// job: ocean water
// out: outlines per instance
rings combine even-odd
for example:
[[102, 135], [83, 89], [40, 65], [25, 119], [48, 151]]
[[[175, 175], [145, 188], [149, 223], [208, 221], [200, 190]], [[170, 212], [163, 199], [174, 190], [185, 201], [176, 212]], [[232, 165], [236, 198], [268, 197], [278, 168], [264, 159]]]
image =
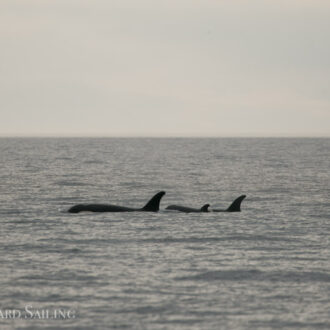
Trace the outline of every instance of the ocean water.
[[[252, 138], [204, 139], [129, 139], [49, 138], [45, 139], [1, 138], [0, 143], [0, 294], [0, 329], [301, 329], [330, 329], [330, 139], [256, 139]], [[159, 190], [167, 191], [161, 202], [159, 213], [90, 213], [70, 214], [65, 211], [76, 203], [107, 203], [141, 207]], [[209, 202], [214, 207], [225, 208], [240, 194], [247, 194], [240, 213], [205, 213], [187, 214], [164, 210], [169, 203], [197, 207]]]

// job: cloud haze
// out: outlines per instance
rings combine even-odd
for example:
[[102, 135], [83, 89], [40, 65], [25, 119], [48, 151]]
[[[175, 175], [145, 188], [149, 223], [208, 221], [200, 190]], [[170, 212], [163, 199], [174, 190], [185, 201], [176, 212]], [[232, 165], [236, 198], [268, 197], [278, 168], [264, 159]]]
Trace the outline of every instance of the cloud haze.
[[330, 2], [317, 0], [257, 1], [186, 0], [174, 1], [59, 0], [55, 1], [39, 0], [2, 0], [0, 4], [0, 106], [1, 112], [0, 135], [131, 136], [330, 136]]

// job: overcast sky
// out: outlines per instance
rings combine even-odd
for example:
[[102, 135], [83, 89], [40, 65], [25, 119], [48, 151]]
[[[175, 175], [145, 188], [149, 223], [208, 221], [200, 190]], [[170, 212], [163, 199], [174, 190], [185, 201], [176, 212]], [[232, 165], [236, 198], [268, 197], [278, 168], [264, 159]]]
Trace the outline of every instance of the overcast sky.
[[0, 0], [0, 136], [260, 136], [330, 136], [330, 1], [322, 0], [106, 0]]

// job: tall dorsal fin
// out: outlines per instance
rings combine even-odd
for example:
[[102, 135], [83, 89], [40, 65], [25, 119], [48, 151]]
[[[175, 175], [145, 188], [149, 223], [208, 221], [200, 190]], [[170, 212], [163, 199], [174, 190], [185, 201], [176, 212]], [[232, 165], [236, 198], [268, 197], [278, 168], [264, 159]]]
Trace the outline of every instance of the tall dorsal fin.
[[161, 198], [165, 195], [165, 193], [164, 191], [160, 191], [151, 198], [148, 202], [148, 203], [141, 209], [145, 211], [158, 212], [159, 210], [159, 206]]
[[226, 211], [231, 212], [239, 212], [241, 211], [240, 206], [241, 206], [241, 202], [246, 198], [246, 195], [242, 195], [240, 196], [232, 202], [232, 204], [230, 205]]
[[206, 204], [201, 207], [201, 212], [209, 212], [208, 209], [208, 208], [210, 205], [211, 204]]

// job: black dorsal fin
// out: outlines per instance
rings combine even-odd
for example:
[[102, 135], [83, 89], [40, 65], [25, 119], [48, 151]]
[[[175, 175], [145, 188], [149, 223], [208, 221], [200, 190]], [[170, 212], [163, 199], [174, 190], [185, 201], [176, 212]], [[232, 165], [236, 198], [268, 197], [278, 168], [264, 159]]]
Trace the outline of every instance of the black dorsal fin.
[[206, 204], [201, 207], [201, 212], [209, 212], [208, 209], [208, 208], [210, 205], [211, 204]]
[[148, 202], [142, 209], [143, 211], [158, 212], [159, 210], [159, 206], [161, 198], [165, 195], [165, 193], [164, 191], [160, 191], [151, 198]]
[[242, 195], [240, 196], [232, 202], [232, 204], [230, 205], [226, 211], [231, 212], [239, 212], [241, 211], [240, 206], [241, 206], [241, 202], [246, 198], [246, 195]]

